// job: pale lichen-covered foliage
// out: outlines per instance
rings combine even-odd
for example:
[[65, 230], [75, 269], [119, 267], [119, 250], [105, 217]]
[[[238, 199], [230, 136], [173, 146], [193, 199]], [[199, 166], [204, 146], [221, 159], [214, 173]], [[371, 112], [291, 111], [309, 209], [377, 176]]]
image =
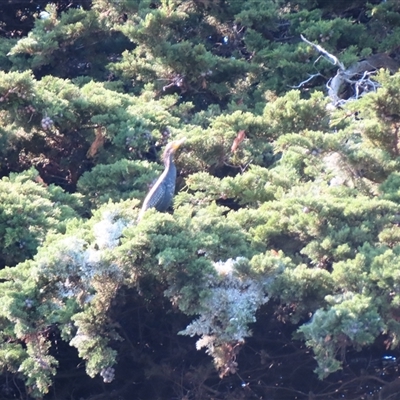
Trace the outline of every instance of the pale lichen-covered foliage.
[[[27, 384], [36, 386], [34, 393], [46, 392], [51, 381], [50, 377], [56, 373], [57, 362], [49, 353], [50, 342], [45, 337], [46, 329], [52, 324], [59, 324], [63, 338], [70, 341], [70, 345], [76, 347], [81, 357], [87, 360], [86, 369], [90, 377], [100, 372], [106, 382], [112, 381], [111, 366], [115, 361], [116, 352], [107, 345], [110, 339], [118, 339], [118, 335], [107, 330], [107, 312], [118, 287], [123, 281], [122, 277], [123, 273], [118, 266], [107, 261], [107, 253], [118, 245], [123, 229], [128, 225], [128, 221], [120, 217], [117, 210], [113, 207], [102, 212], [99, 220], [83, 230], [90, 231], [92, 239], [90, 243], [79, 234], [53, 235], [50, 247], [39, 251], [34, 261], [28, 261], [13, 269], [7, 268], [2, 271], [3, 276], [13, 280], [15, 289], [9, 291], [3, 302], [2, 315], [14, 323], [14, 337], [27, 342], [27, 350], [19, 370], [23, 373], [27, 372]], [[37, 284], [40, 289], [37, 293], [35, 289]], [[8, 368], [13, 366], [6, 364]]]
[[234, 260], [220, 261], [213, 263], [218, 275], [211, 275], [206, 288], [208, 295], [199, 303], [200, 316], [186, 327], [180, 334], [200, 337], [196, 344], [197, 349], [207, 347], [207, 353], [213, 357], [216, 366], [220, 372], [221, 376], [236, 372], [237, 364], [234, 359], [237, 353], [234, 349], [243, 343], [246, 337], [250, 336], [249, 324], [256, 322], [255, 313], [260, 307], [268, 301], [268, 284], [271, 280], [269, 276], [257, 279], [243, 276], [236, 270], [235, 265], [249, 261], [239, 257]]

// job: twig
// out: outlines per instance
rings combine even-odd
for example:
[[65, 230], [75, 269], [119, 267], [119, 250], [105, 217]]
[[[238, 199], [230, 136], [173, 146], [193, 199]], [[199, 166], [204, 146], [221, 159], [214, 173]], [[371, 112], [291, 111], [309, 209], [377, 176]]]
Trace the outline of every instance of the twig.
[[302, 87], [305, 83], [307, 83], [316, 77], [321, 76], [323, 76], [319, 73], [311, 75], [309, 73], [309, 78], [299, 83], [298, 85], [294, 86], [288, 86], [291, 88], [297, 89]]
[[326, 396], [333, 395], [337, 394], [340, 390], [344, 389], [347, 386], [355, 382], [362, 382], [368, 380], [373, 380], [383, 385], [386, 385], [391, 382], [388, 382], [378, 377], [371, 375], [363, 375], [365, 376], [356, 377], [352, 379], [349, 381], [342, 383], [339, 387], [334, 390], [330, 392], [326, 392], [313, 395], [316, 397], [322, 397], [326, 398]]

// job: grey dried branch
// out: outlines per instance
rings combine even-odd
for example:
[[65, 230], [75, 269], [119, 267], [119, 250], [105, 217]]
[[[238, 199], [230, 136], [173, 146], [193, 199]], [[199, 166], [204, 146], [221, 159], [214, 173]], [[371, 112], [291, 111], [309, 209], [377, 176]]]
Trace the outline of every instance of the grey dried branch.
[[318, 73], [310, 75], [309, 73], [309, 78], [299, 83], [298, 85], [294, 86], [288, 86], [294, 89], [297, 89], [302, 87], [302, 86], [310, 81], [315, 78], [319, 76], [323, 76], [319, 73]]
[[[337, 107], [351, 100], [356, 100], [366, 93], [377, 90], [379, 84], [371, 78], [376, 73], [379, 68], [384, 68], [393, 73], [399, 69], [400, 64], [385, 53], [374, 54], [366, 59], [360, 61], [353, 64], [347, 68], [344, 65], [337, 57], [330, 53], [321, 46], [313, 43], [308, 40], [302, 35], [300, 35], [302, 40], [313, 47], [334, 65], [338, 65], [339, 68], [335, 76], [330, 79], [327, 83], [328, 94], [332, 101], [333, 106]], [[345, 99], [340, 96], [341, 90], [346, 84], [352, 89], [353, 94]], [[294, 88], [300, 87], [318, 75], [316, 73], [309, 78]]]

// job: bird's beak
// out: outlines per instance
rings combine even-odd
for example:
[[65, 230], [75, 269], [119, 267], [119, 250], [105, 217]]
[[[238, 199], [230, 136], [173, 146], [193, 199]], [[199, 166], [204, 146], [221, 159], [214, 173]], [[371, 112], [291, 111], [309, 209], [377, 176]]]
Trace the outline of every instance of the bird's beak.
[[174, 141], [172, 145], [173, 149], [176, 150], [188, 139], [185, 137], [179, 140]]

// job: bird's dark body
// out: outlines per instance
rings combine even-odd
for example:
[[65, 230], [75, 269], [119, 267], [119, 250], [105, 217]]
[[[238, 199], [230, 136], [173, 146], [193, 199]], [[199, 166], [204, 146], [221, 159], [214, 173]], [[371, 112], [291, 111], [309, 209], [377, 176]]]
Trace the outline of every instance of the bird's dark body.
[[163, 212], [167, 210], [171, 204], [175, 190], [176, 182], [176, 167], [172, 162], [170, 166], [166, 175], [163, 174], [159, 177], [154, 186], [154, 192], [150, 191], [149, 194], [150, 195], [146, 205], [146, 209], [154, 207], [157, 211]]
[[164, 153], [164, 161], [165, 169], [148, 193], [143, 203], [138, 219], [139, 220], [141, 219], [145, 211], [150, 208], [154, 208], [162, 213], [167, 210], [171, 204], [174, 195], [176, 182], [176, 169], [173, 158], [174, 154], [177, 149], [185, 139], [182, 139], [171, 143], [167, 147]]

